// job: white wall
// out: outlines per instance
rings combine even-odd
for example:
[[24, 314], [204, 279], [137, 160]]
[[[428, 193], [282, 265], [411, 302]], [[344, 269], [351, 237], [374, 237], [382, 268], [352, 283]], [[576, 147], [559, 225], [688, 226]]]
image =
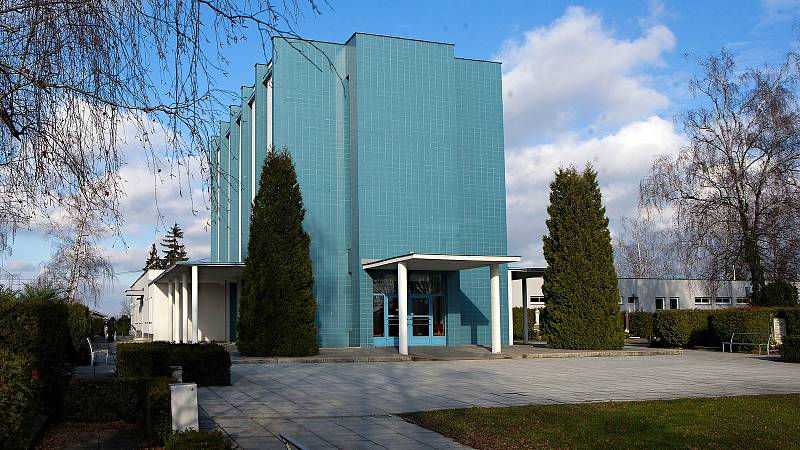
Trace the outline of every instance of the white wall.
[[200, 283], [198, 294], [198, 339], [201, 341], [227, 341], [228, 337], [226, 333], [226, 325], [228, 314], [225, 308], [226, 304], [225, 297], [225, 290], [223, 285], [216, 283]]

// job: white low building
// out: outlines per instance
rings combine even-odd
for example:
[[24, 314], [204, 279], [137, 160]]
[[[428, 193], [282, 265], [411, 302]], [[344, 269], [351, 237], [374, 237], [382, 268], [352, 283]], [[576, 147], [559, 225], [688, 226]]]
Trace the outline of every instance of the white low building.
[[[750, 281], [723, 281], [713, 282], [706, 280], [639, 278], [618, 278], [618, 285], [620, 296], [620, 309], [627, 312], [642, 311], [654, 312], [663, 309], [714, 309], [749, 306], [751, 286]], [[531, 309], [544, 308], [545, 302], [542, 291], [544, 268], [511, 268], [508, 273], [511, 280], [512, 303], [513, 307], [523, 307], [524, 300], [527, 296], [527, 307]]]

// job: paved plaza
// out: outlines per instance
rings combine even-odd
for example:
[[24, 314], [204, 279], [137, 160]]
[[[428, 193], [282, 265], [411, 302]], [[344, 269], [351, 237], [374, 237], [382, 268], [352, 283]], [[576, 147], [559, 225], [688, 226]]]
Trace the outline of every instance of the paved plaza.
[[683, 355], [629, 357], [368, 363], [241, 364], [232, 366], [232, 386], [201, 388], [199, 395], [203, 428], [221, 427], [244, 448], [279, 448], [277, 433], [285, 433], [310, 448], [439, 448], [458, 447], [457, 443], [432, 432], [402, 421], [395, 413], [476, 406], [513, 406], [517, 405], [680, 398], [685, 397], [791, 393], [800, 391], [800, 365], [782, 363], [774, 357], [687, 350]]

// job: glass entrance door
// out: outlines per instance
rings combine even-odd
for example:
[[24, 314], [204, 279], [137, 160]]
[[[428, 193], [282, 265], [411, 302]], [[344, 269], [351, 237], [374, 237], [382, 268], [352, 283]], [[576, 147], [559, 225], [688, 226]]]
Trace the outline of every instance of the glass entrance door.
[[[409, 281], [407, 312], [407, 323], [401, 325], [407, 327], [408, 335], [409, 346], [446, 345], [446, 297], [444, 291], [443, 278], [440, 274], [412, 272]], [[373, 275], [373, 344], [378, 347], [399, 345], [399, 306], [396, 285], [396, 275], [392, 273], [378, 273]]]
[[432, 328], [431, 313], [431, 295], [422, 294], [410, 295], [409, 302], [408, 315], [409, 329], [408, 333], [409, 339], [409, 345], [431, 345]]

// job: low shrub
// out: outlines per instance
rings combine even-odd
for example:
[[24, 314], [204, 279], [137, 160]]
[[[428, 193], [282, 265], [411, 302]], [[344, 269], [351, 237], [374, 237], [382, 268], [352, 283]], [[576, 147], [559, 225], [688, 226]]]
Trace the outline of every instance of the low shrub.
[[783, 308], [779, 313], [778, 317], [784, 318], [786, 323], [786, 335], [800, 335], [800, 307], [796, 308]]
[[96, 336], [105, 337], [105, 326], [106, 322], [103, 318], [99, 317], [94, 317], [90, 320], [92, 320], [92, 329], [91, 327], [92, 336]]
[[29, 357], [35, 370], [34, 378], [39, 378], [42, 398], [39, 404], [46, 415], [58, 415], [62, 397], [69, 377], [65, 366], [71, 343], [69, 335], [67, 306], [59, 300], [44, 296], [41, 290], [30, 289], [18, 299], [0, 302], [0, 346], [12, 352]]
[[781, 353], [784, 361], [792, 363], [800, 363], [800, 335], [789, 335], [784, 338], [781, 348]]
[[78, 379], [70, 382], [64, 397], [64, 419], [68, 421], [92, 423], [117, 421], [134, 422], [142, 421], [145, 404], [145, 398], [150, 380], [146, 378], [116, 377], [105, 377], [92, 379]]
[[[520, 341], [523, 337], [523, 308], [519, 307], [514, 307], [512, 310], [514, 339]], [[528, 320], [529, 338], [532, 339], [538, 335], [534, 329], [535, 321], [535, 310], [529, 308], [528, 315]]]
[[137, 344], [121, 344], [117, 346], [117, 371], [120, 376], [140, 376], [144, 377], [165, 376], [171, 375], [171, 366], [182, 366], [183, 382], [196, 382], [199, 386], [230, 385], [230, 355], [221, 345], [204, 343], [200, 344], [173, 344], [162, 342]]
[[[640, 311], [638, 312], [629, 313], [629, 335], [649, 339], [654, 336], [654, 317], [653, 313]], [[624, 314], [623, 316], [623, 322], [624, 320]]]
[[164, 450], [183, 450], [196, 449], [219, 450], [228, 450], [232, 448], [231, 442], [219, 431], [207, 432], [192, 430], [184, 432], [176, 433], [169, 436], [166, 440]]
[[761, 289], [760, 293], [752, 299], [754, 305], [769, 307], [794, 307], [798, 306], [798, 290], [792, 283], [782, 280], [778, 280], [769, 283]]
[[724, 342], [729, 341], [733, 333], [772, 333], [772, 319], [776, 316], [777, 310], [766, 308], [731, 308], [733, 309], [716, 310], [711, 317], [711, 325], [714, 333], [720, 342]]
[[0, 448], [27, 448], [29, 444], [26, 437], [37, 408], [37, 382], [32, 379], [33, 364], [30, 358], [24, 355], [19, 355], [0, 348]]
[[171, 431], [170, 395], [169, 384], [173, 382], [170, 378], [156, 378], [151, 381], [147, 389], [146, 400], [146, 424], [149, 435], [153, 437], [156, 441], [161, 442], [170, 435]]
[[130, 336], [131, 321], [130, 317], [126, 315], [122, 315], [117, 319], [116, 324], [116, 332], [118, 336]]
[[70, 361], [77, 364], [87, 364], [90, 359], [90, 352], [87, 338], [92, 339], [92, 318], [89, 309], [85, 306], [78, 303], [67, 305], [68, 315], [68, 326], [70, 339], [69, 356]]
[[711, 331], [709, 321], [713, 311], [709, 310], [660, 310], [654, 314], [654, 334], [659, 344], [671, 347], [692, 347], [700, 345], [720, 345], [715, 336]]

